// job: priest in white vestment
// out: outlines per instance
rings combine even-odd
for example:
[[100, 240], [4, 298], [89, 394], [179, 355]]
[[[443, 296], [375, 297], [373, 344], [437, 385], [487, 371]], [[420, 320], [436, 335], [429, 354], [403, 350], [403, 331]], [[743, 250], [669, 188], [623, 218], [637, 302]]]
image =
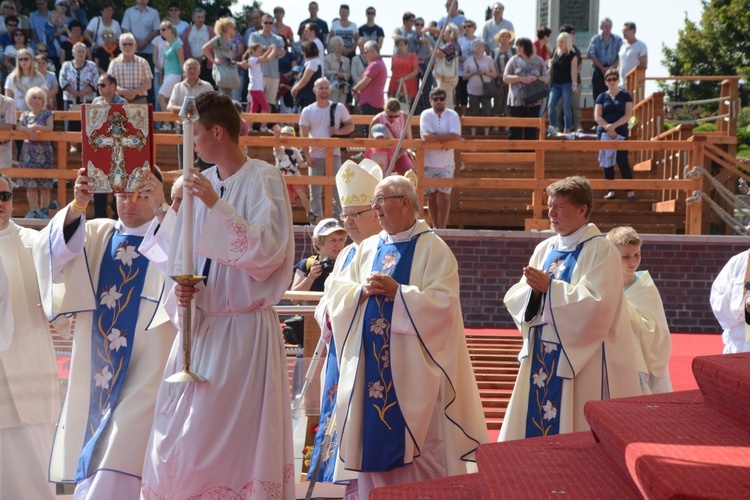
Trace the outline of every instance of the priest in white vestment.
[[593, 202], [593, 193], [587, 180], [582, 177], [570, 177], [554, 183], [547, 188], [550, 225], [557, 234], [538, 245], [523, 272], [523, 278], [506, 293], [504, 302], [522, 334], [524, 342], [518, 357], [521, 364], [517, 379], [499, 436], [500, 441], [589, 430], [583, 411], [587, 401], [640, 395], [635, 339], [631, 328], [622, 280], [621, 258], [618, 249], [600, 233], [596, 226], [588, 222]]
[[164, 195], [153, 189], [159, 184], [151, 174], [139, 189], [140, 194], [134, 201], [132, 193], [116, 194], [119, 221], [100, 219], [87, 221], [85, 212], [93, 196], [85, 168], [80, 168], [74, 188], [74, 201], [59, 211], [34, 242], [34, 259], [38, 274], [44, 311], [63, 336], [70, 336], [68, 317], [76, 314], [68, 389], [58, 423], [49, 468], [50, 481], [76, 484], [74, 499], [139, 498], [143, 462], [154, 413], [156, 394], [176, 331], [164, 309], [159, 305], [164, 286], [164, 275], [137, 250], [154, 216], [162, 217], [169, 208], [164, 202]]
[[[356, 473], [345, 471], [337, 459], [339, 436], [334, 414], [336, 404], [339, 376], [338, 355], [330, 326], [330, 288], [326, 287], [323, 295], [316, 308], [315, 314], [327, 352], [325, 362], [321, 372], [322, 395], [319, 426], [315, 438], [310, 470], [317, 469], [317, 481], [343, 483], [356, 479]], [[364, 159], [358, 164], [349, 159], [343, 164], [336, 175], [336, 182], [342, 208], [341, 219], [353, 242], [340, 252], [329, 278], [337, 276], [349, 266], [355, 256], [359, 245], [363, 240], [380, 232], [381, 228], [377, 217], [371, 205], [375, 188], [382, 179], [382, 170], [379, 164], [369, 159]], [[356, 490], [356, 482], [346, 490]]]
[[[207, 278], [195, 288], [175, 285], [166, 300], [171, 315], [177, 320], [177, 304], [183, 306], [193, 299], [192, 370], [208, 380], [203, 383], [161, 383], [153, 428], [144, 465], [142, 497], [147, 499], [294, 498], [295, 487], [292, 442], [290, 389], [280, 323], [274, 308], [288, 287], [294, 255], [291, 209], [285, 184], [279, 170], [265, 162], [247, 158], [239, 145], [240, 118], [229, 97], [208, 91], [195, 98], [200, 117], [195, 124], [195, 151], [202, 160], [216, 165], [183, 182], [187, 191], [195, 194], [193, 269]], [[176, 216], [170, 212], [160, 226], [154, 223], [141, 249], [149, 258], [167, 267], [169, 276], [182, 274], [182, 243], [185, 212], [184, 202]], [[177, 337], [164, 376], [182, 370], [182, 336]]]
[[750, 352], [750, 336], [748, 336], [748, 327], [750, 323], [750, 273], [748, 273], [748, 262], [750, 258], [750, 250], [746, 250], [732, 257], [722, 269], [712, 284], [710, 296], [710, 303], [714, 314], [723, 329], [724, 354]]
[[368, 498], [371, 490], [377, 487], [475, 472], [475, 450], [488, 439], [486, 424], [467, 348], [460, 305], [458, 267], [451, 249], [422, 221], [417, 219], [418, 203], [415, 189], [405, 177], [390, 176], [379, 183], [374, 193], [372, 206], [384, 231], [363, 241], [348, 268], [326, 284], [330, 289], [329, 308], [334, 339], [339, 357], [340, 374], [335, 416], [340, 435], [339, 458], [343, 469], [358, 472], [359, 498]]
[[54, 425], [60, 412], [60, 391], [54, 347], [48, 323], [39, 305], [40, 299], [36, 273], [33, 262], [31, 248], [38, 232], [16, 225], [11, 219], [13, 208], [13, 191], [10, 178], [0, 173], [0, 498], [7, 499], [31, 498], [35, 499], [53, 499], [55, 492], [54, 485], [48, 482], [47, 470], [54, 432]]

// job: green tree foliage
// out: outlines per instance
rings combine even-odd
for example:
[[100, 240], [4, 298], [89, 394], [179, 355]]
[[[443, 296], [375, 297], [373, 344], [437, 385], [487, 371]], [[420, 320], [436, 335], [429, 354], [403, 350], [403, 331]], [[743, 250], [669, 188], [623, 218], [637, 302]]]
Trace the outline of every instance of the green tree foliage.
[[[703, 0], [703, 12], [699, 25], [686, 18], [684, 28], [679, 31], [679, 40], [674, 49], [663, 45], [664, 63], [672, 76], [727, 75], [737, 75], [746, 80], [750, 77], [750, 11], [747, 0]], [[718, 96], [717, 82], [685, 83], [678, 82], [671, 85], [663, 87], [673, 99], [682, 100], [704, 99]], [[746, 85], [740, 85], [740, 96], [743, 102], [748, 102], [750, 91]]]

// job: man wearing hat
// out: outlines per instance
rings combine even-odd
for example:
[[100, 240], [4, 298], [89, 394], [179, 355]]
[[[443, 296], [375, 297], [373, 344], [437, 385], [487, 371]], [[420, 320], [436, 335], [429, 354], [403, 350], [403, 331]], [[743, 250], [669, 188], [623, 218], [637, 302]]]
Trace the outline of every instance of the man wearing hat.
[[487, 429], [467, 348], [460, 304], [458, 265], [449, 247], [425, 222], [417, 219], [419, 205], [415, 188], [405, 176], [387, 176], [374, 189], [372, 207], [383, 230], [360, 244], [349, 266], [327, 283], [328, 309], [340, 370], [335, 416], [339, 432], [337, 468], [357, 472], [359, 498], [369, 498], [370, 491], [376, 487], [469, 473], [476, 470], [474, 453], [480, 444], [487, 442]]
[[[341, 251], [331, 274], [333, 278], [346, 269], [352, 261], [360, 244], [368, 237], [376, 235], [381, 229], [379, 222], [371, 205], [375, 188], [382, 177], [382, 171], [378, 163], [365, 159], [359, 165], [350, 160], [344, 163], [335, 178], [341, 199], [342, 209], [341, 218], [353, 242]], [[331, 296], [326, 292], [316, 308], [315, 317], [321, 329], [321, 334], [327, 346], [326, 363], [322, 371], [323, 383], [320, 422], [315, 438], [311, 469], [318, 468], [317, 481], [338, 483], [356, 478], [355, 474], [344, 470], [336, 459], [338, 454], [338, 433], [333, 413], [336, 403], [336, 396], [339, 378], [338, 359], [328, 316]], [[340, 469], [334, 470], [338, 463]]]

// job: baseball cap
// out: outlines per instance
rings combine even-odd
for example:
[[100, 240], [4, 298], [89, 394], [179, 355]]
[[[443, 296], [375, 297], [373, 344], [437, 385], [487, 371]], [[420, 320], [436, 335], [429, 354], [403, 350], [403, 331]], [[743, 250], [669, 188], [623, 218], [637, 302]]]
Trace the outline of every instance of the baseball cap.
[[327, 218], [320, 221], [316, 226], [313, 232], [313, 237], [316, 238], [320, 236], [325, 236], [330, 234], [334, 232], [340, 231], [347, 232], [343, 226], [341, 221], [333, 218]]
[[288, 125], [280, 128], [280, 132], [279, 130], [280, 135], [289, 135], [293, 137], [296, 137], [296, 133], [293, 127]]
[[375, 125], [372, 128], [372, 134], [373, 138], [382, 138], [387, 137], [387, 130], [384, 124], [380, 123]]

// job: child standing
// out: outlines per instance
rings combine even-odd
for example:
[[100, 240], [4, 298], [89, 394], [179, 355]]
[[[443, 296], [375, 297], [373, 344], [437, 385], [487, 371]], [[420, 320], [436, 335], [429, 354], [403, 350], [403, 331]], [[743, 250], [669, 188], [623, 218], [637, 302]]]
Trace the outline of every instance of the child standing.
[[669, 373], [669, 361], [671, 350], [670, 333], [660, 295], [648, 271], [637, 271], [641, 261], [641, 250], [642, 242], [637, 232], [629, 226], [621, 226], [613, 229], [607, 234], [607, 238], [619, 248], [622, 258], [623, 282], [633, 330], [641, 350], [646, 372], [639, 368], [641, 379], [641, 386], [643, 394], [671, 392], [672, 388]]
[[[265, 97], [263, 86], [263, 76], [261, 68], [261, 64], [267, 63], [273, 60], [276, 46], [272, 44], [264, 51], [262, 45], [256, 42], [249, 44], [244, 56], [247, 62], [249, 80], [248, 87], [248, 112], [253, 113], [260, 113], [268, 111], [270, 107]], [[267, 127], [253, 126], [253, 129], [268, 132]]]
[[[17, 129], [28, 133], [29, 139], [24, 140], [19, 157], [19, 168], [33, 168], [50, 169], [54, 168], [53, 159], [53, 151], [51, 141], [37, 141], [38, 133], [53, 130], [53, 112], [46, 108], [47, 102], [47, 92], [39, 87], [32, 87], [26, 92], [25, 101], [30, 110], [23, 112], [18, 122]], [[19, 178], [15, 181], [19, 187], [25, 187], [30, 211], [46, 208], [50, 207], [50, 191], [53, 183], [52, 179]]]
[[[277, 167], [281, 171], [283, 175], [300, 176], [299, 167], [304, 164], [307, 168], [307, 165], [299, 149], [292, 147], [285, 147], [281, 144], [273, 148]], [[298, 196], [302, 205], [307, 213], [310, 224], [314, 225], [316, 221], [316, 216], [310, 209], [310, 205], [305, 186], [301, 185], [286, 184], [290, 201], [293, 205], [296, 196]], [[287, 137], [295, 137], [296, 135], [294, 128], [290, 126], [279, 127], [278, 124], [274, 126], [273, 133], [276, 138]]]

